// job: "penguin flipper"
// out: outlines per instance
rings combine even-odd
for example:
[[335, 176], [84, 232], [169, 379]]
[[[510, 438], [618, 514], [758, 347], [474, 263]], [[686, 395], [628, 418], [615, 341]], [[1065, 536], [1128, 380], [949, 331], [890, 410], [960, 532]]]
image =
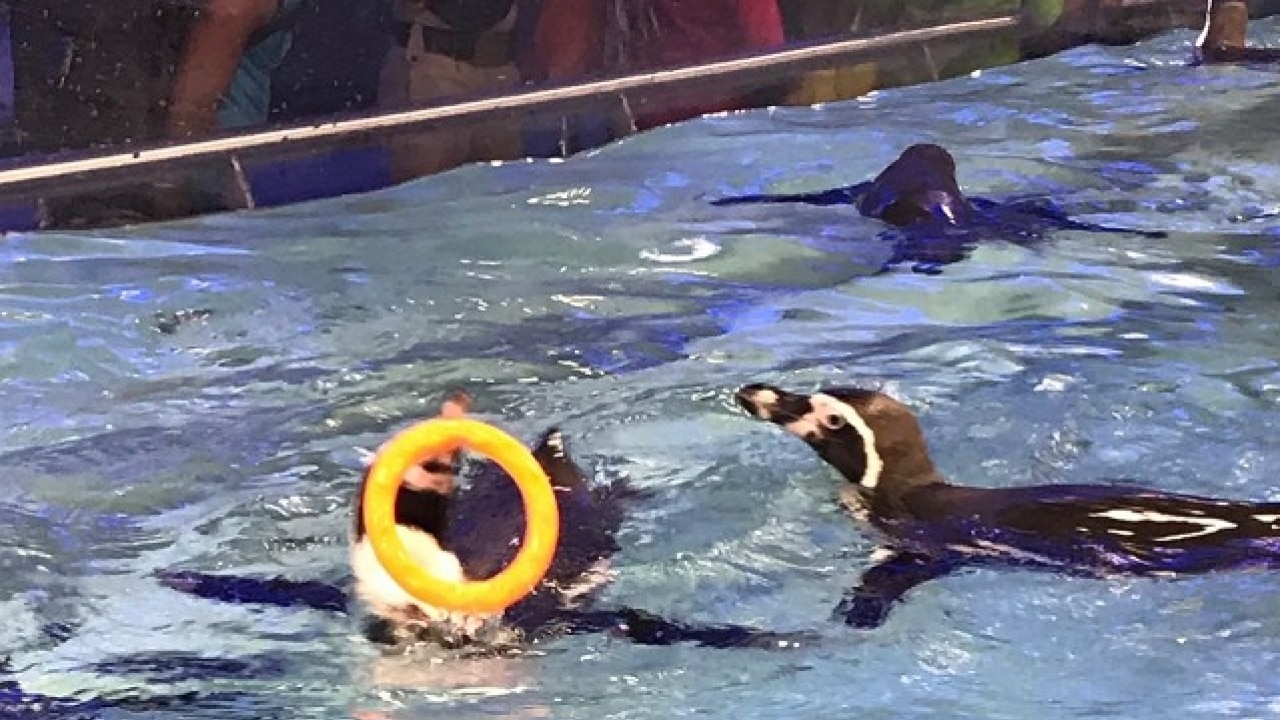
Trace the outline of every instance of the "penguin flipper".
[[1056, 229], [1067, 230], [1078, 230], [1090, 232], [1131, 234], [1141, 237], [1155, 239], [1167, 238], [1168, 234], [1163, 231], [1153, 231], [1104, 225], [1074, 219], [1053, 202], [1043, 198], [1034, 197], [1014, 200], [1004, 204], [979, 198], [972, 199], [973, 204], [998, 224], [1016, 225], [1018, 221], [1017, 215], [1033, 217]]
[[281, 578], [259, 578], [215, 575], [190, 571], [161, 571], [155, 574], [161, 584], [172, 589], [198, 597], [232, 603], [269, 605], [281, 607], [304, 607], [313, 609], [345, 613], [348, 607], [348, 594], [339, 587], [319, 581], [304, 581]]
[[853, 185], [815, 192], [792, 194], [761, 194], [727, 197], [711, 201], [712, 206], [727, 206], [749, 204], [787, 203], [802, 203], [819, 206], [846, 205], [855, 205], [871, 186], [869, 181]]
[[777, 632], [731, 624], [714, 624], [698, 625], [668, 620], [647, 611], [630, 608], [611, 610], [563, 610], [553, 624], [563, 631], [571, 633], [608, 633], [623, 637], [638, 644], [660, 646], [688, 643], [703, 647], [722, 649], [750, 649], [773, 650], [787, 649], [816, 644], [819, 637], [816, 633], [807, 631]]
[[834, 617], [842, 620], [845, 624], [862, 629], [874, 629], [885, 622], [894, 604], [900, 601], [905, 594], [920, 584], [949, 574], [962, 564], [959, 558], [947, 556], [942, 557], [908, 552], [900, 552], [864, 572], [858, 585], [848, 592], [833, 612]]

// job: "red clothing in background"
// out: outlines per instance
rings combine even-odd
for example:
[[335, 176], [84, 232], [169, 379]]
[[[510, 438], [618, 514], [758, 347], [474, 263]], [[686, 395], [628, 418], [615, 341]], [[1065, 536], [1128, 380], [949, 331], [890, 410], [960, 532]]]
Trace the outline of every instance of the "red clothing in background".
[[[624, 68], [605, 68], [603, 54], [607, 32], [605, 3], [600, 0], [542, 0], [536, 35], [534, 52], [548, 80], [563, 81], [599, 74], [607, 71], [630, 72], [666, 66], [694, 64], [748, 51], [782, 45], [784, 41], [781, 16], [776, 0], [640, 0], [651, 4], [658, 28], [657, 38], [647, 46], [635, 49], [636, 66]], [[640, 129], [677, 121], [707, 113], [741, 107], [741, 99], [707, 93], [700, 88], [696, 100], [676, 106], [666, 102], [654, 112], [636, 111], [636, 122]]]

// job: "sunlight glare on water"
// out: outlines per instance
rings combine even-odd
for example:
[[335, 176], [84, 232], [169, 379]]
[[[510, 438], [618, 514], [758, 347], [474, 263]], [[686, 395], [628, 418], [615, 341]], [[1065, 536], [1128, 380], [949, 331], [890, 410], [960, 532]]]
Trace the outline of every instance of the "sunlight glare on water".
[[[1252, 68], [1185, 68], [1188, 32], [1127, 48], [1089, 48], [930, 86], [880, 92], [865, 101], [734, 114], [661, 129], [568, 161], [475, 166], [373, 195], [98, 234], [13, 234], [0, 245], [0, 392], [6, 489], [0, 508], [0, 632], [12, 677], [29, 692], [73, 697], [132, 690], [161, 696], [193, 691], [204, 700], [141, 711], [128, 717], [452, 718], [891, 717], [1077, 718], [1262, 717], [1280, 713], [1280, 577], [1240, 572], [1175, 581], [1091, 580], [981, 570], [920, 586], [880, 630], [858, 634], [827, 618], [867, 562], [873, 545], [834, 506], [838, 482], [802, 444], [733, 410], [729, 391], [753, 380], [806, 389], [833, 383], [881, 386], [918, 411], [940, 468], [958, 481], [991, 486], [1114, 478], [1199, 494], [1280, 501], [1280, 337], [1274, 271], [1280, 264], [1278, 141], [1261, 121], [1280, 110], [1280, 73]], [[160, 588], [149, 574], [168, 567], [342, 581], [360, 449], [431, 411], [444, 387], [471, 387], [480, 415], [527, 439], [552, 423], [564, 427], [574, 452], [599, 476], [622, 473], [653, 493], [627, 522], [606, 603], [634, 606], [682, 619], [821, 631], [820, 645], [782, 652], [637, 647], [605, 635], [565, 638], [520, 658], [381, 657], [347, 617], [216, 604]], [[814, 190], [868, 179], [912, 142], [949, 146], [966, 190], [992, 198], [1049, 193], [1074, 214], [1107, 224], [1171, 231], [1167, 240], [1061, 231], [1033, 248], [993, 241], [935, 276], [879, 270], [890, 255], [879, 224], [847, 208], [711, 207], [707, 200], [731, 194]], [[1274, 20], [1257, 23], [1258, 41], [1279, 40]]]

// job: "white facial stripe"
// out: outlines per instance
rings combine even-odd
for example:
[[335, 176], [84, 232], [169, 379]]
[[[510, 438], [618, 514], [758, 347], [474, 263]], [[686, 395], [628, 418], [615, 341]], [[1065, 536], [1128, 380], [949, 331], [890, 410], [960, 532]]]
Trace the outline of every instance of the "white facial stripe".
[[884, 463], [877, 450], [875, 433], [860, 415], [851, 407], [833, 397], [817, 392], [809, 398], [813, 408], [810, 414], [815, 417], [803, 419], [818, 425], [823, 416], [834, 414], [843, 417], [858, 434], [863, 443], [866, 460], [866, 470], [858, 484], [869, 489], [875, 488], [883, 471]]
[[1216, 532], [1233, 529], [1239, 527], [1234, 523], [1223, 519], [1204, 517], [1191, 517], [1166, 514], [1149, 510], [1137, 511], [1129, 509], [1115, 509], [1091, 514], [1091, 517], [1097, 517], [1124, 522], [1140, 522], [1181, 523], [1199, 527], [1197, 530], [1154, 538], [1156, 542], [1169, 542], [1188, 539], [1210, 535]]
[[1280, 520], [1280, 515], [1276, 514], [1259, 514], [1252, 516], [1257, 520], [1264, 523], [1274, 523], [1278, 520]]

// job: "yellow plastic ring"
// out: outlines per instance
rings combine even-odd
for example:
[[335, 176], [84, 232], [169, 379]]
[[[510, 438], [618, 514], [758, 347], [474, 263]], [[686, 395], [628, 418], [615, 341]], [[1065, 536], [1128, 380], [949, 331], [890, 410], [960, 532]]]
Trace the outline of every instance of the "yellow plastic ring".
[[[377, 454], [364, 490], [363, 510], [366, 532], [376, 556], [391, 577], [415, 598], [441, 609], [478, 614], [499, 613], [530, 593], [547, 573], [557, 548], [560, 523], [557, 503], [549, 478], [525, 445], [495, 427], [482, 422], [465, 418], [436, 419], [416, 424], [393, 437]], [[510, 565], [494, 577], [485, 580], [454, 582], [433, 576], [411, 558], [396, 532], [395, 507], [397, 492], [406, 470], [428, 458], [464, 447], [494, 460], [513, 478], [521, 494], [526, 518], [524, 542]]]

